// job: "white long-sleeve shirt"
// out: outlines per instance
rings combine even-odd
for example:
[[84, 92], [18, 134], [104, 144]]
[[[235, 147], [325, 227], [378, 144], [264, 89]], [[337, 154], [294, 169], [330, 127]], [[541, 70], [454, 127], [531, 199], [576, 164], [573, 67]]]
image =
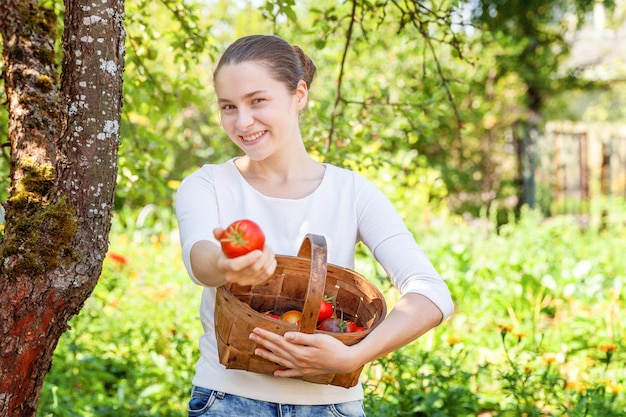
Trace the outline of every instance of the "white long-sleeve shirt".
[[[358, 174], [351, 171], [326, 164], [324, 177], [316, 190], [304, 198], [288, 199], [269, 197], [257, 191], [243, 177], [235, 165], [234, 159], [222, 164], [205, 165], [184, 179], [177, 193], [176, 204], [184, 264], [192, 280], [201, 284], [193, 274], [190, 262], [190, 250], [197, 241], [208, 240], [220, 244], [213, 236], [213, 228], [226, 226], [236, 220], [250, 219], [258, 223], [266, 236], [266, 243], [278, 255], [296, 255], [306, 234], [311, 233], [324, 236], [327, 244], [328, 263], [354, 269], [355, 246], [360, 240], [367, 246], [386, 272], [401, 295], [408, 293], [419, 293], [430, 299], [443, 313], [445, 319], [453, 312], [453, 304], [447, 286], [418, 245], [389, 199], [370, 182]], [[214, 325], [215, 288], [204, 286], [200, 309], [200, 317], [204, 330], [199, 343], [201, 354], [192, 383], [197, 386], [255, 399], [286, 404], [330, 404], [362, 399], [363, 391], [360, 384], [348, 389], [331, 385], [316, 384], [288, 378], [281, 378], [239, 370], [227, 370], [219, 361]]]

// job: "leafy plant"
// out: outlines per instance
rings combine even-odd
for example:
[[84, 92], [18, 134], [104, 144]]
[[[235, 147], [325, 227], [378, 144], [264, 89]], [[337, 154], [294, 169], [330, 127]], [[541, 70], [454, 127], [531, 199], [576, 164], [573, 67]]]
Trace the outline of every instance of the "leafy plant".
[[[626, 299], [622, 289], [626, 278], [626, 217], [623, 203], [614, 201], [595, 210], [610, 210], [605, 220], [593, 219], [585, 230], [569, 217], [542, 219], [535, 211], [524, 210], [519, 221], [499, 229], [488, 219], [439, 218], [428, 223], [411, 223], [419, 241], [451, 288], [457, 309], [450, 319], [415, 342], [366, 366], [363, 372], [367, 416], [504, 416], [621, 416], [626, 406], [625, 336], [621, 316]], [[72, 327], [61, 339], [41, 396], [39, 417], [82, 416], [183, 416], [197, 354], [196, 346], [201, 330], [197, 318], [200, 288], [190, 282], [181, 261], [175, 231], [135, 222], [139, 214], [125, 213], [126, 220], [116, 217], [112, 243], [99, 284], [83, 310], [70, 323]], [[367, 250], [359, 247], [357, 269], [381, 286], [391, 307], [398, 296]], [[167, 222], [168, 216], [162, 212], [159, 217]]]

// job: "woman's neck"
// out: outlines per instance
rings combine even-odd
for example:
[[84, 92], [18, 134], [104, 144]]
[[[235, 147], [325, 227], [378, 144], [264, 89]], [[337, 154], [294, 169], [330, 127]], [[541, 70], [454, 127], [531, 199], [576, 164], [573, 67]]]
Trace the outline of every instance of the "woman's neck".
[[324, 165], [314, 160], [307, 153], [304, 157], [287, 159], [282, 161], [274, 159], [275, 160], [252, 161], [246, 156], [236, 159], [235, 164], [243, 177], [251, 186], [264, 195], [271, 197], [291, 199], [299, 199], [311, 194], [320, 184], [324, 176], [325, 169]]

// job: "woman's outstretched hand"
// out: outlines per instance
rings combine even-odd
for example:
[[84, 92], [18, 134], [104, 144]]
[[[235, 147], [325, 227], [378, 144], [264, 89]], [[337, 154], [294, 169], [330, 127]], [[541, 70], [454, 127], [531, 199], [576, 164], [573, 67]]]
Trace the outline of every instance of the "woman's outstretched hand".
[[[273, 251], [269, 246], [265, 245], [263, 250], [254, 250], [251, 252], [235, 258], [229, 258], [221, 251], [219, 252], [216, 265], [218, 270], [221, 272], [228, 283], [235, 283], [241, 285], [257, 285], [263, 283], [272, 276], [276, 268], [277, 263], [275, 255]], [[219, 239], [225, 229], [217, 228], [213, 232], [216, 239]]]

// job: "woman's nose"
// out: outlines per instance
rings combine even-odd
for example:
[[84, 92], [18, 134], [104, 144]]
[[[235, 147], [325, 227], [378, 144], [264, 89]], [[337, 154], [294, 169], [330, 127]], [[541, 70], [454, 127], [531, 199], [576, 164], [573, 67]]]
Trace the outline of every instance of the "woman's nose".
[[244, 130], [248, 127], [252, 125], [254, 123], [254, 119], [252, 114], [253, 113], [245, 109], [240, 109], [237, 114], [236, 125], [237, 129]]

